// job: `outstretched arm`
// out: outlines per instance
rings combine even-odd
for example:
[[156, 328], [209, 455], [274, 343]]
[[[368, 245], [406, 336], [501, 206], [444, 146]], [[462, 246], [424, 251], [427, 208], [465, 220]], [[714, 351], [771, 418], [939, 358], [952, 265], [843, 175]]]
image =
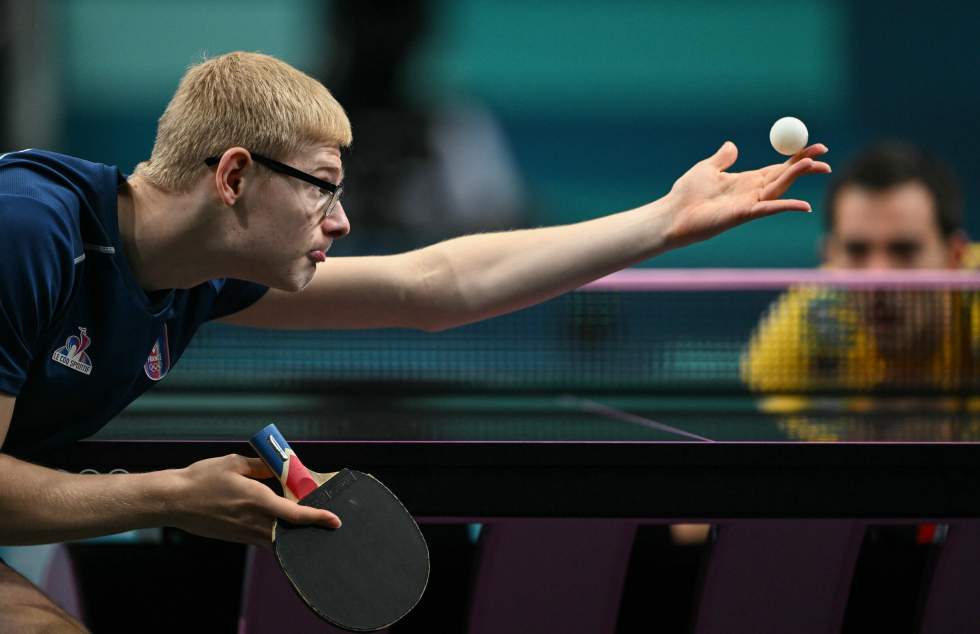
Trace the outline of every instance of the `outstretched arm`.
[[738, 156], [734, 143], [726, 142], [715, 154], [690, 168], [663, 198], [631, 210], [571, 225], [476, 235], [453, 239], [413, 252], [394, 256], [363, 258], [339, 258], [323, 264], [310, 286], [297, 294], [272, 290], [255, 305], [224, 320], [233, 324], [276, 328], [351, 328], [406, 327], [437, 331], [512, 311], [546, 300], [610, 273], [674, 248], [706, 239], [744, 222], [784, 211], [811, 211], [806, 201], [781, 198], [799, 176], [830, 172], [830, 165], [816, 159], [828, 151], [822, 144], [810, 146], [786, 162], [740, 173], [728, 172]]

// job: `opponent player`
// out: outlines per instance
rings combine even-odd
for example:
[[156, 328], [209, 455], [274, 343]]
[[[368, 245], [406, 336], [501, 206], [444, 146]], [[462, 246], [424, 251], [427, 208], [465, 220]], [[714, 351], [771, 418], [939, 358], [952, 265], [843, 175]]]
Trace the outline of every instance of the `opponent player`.
[[[127, 179], [115, 168], [48, 152], [29, 150], [7, 154], [0, 161], [0, 428], [0, 544], [28, 544], [68, 540], [162, 524], [221, 539], [268, 545], [273, 518], [337, 526], [336, 516], [287, 502], [255, 479], [271, 476], [258, 460], [230, 454], [171, 471], [115, 476], [79, 476], [36, 466], [48, 450], [91, 435], [140, 394], [165, 377], [203, 321], [220, 319], [234, 324], [278, 328], [356, 328], [405, 327], [435, 331], [490, 317], [539, 302], [623, 267], [775, 212], [810, 210], [805, 201], [779, 199], [800, 175], [831, 171], [818, 157], [827, 149], [814, 144], [786, 163], [729, 174], [738, 152], [730, 141], [686, 172], [663, 198], [634, 209], [569, 226], [463, 237], [397, 256], [342, 258], [323, 265], [329, 246], [351, 229], [340, 199], [343, 176], [340, 150], [351, 143], [352, 132], [343, 110], [322, 85], [278, 60], [258, 54], [231, 53], [190, 68], [161, 118], [152, 155]], [[0, 631], [21, 631], [41, 623], [78, 628], [35, 588], [0, 564]]]
[[[980, 298], [976, 294], [924, 292], [844, 292], [812, 289], [790, 291], [773, 306], [750, 343], [742, 365], [743, 377], [752, 389], [764, 392], [802, 392], [814, 389], [876, 389], [921, 388], [951, 390], [977, 386], [977, 365], [980, 360]], [[843, 269], [954, 269], [979, 265], [976, 247], [971, 248], [963, 228], [963, 206], [960, 191], [951, 170], [935, 158], [910, 145], [892, 142], [869, 147], [832, 182], [827, 194], [827, 232], [822, 253], [825, 267]]]

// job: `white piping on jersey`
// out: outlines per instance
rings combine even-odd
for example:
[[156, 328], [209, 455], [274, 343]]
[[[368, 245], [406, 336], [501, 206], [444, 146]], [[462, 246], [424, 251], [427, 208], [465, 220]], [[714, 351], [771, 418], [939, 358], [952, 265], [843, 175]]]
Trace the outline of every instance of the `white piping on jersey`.
[[[88, 243], [84, 243], [84, 249], [88, 251], [93, 251], [110, 255], [115, 254], [115, 248], [111, 246], [105, 246]], [[26, 148], [24, 149], [0, 154], [0, 161], [11, 155], [34, 150], [32, 148]], [[85, 260], [86, 257], [84, 253], [73, 260], [73, 264], [78, 264]]]
[[8, 156], [22, 152], [32, 151], [34, 149], [32, 148], [25, 148], [25, 149], [14, 151], [9, 152], [2, 154], [0, 154], [0, 160], [2, 160]]
[[110, 246], [106, 246], [98, 245], [90, 243], [84, 243], [84, 249], [87, 251], [93, 251], [104, 254], [115, 254], [116, 251], [114, 247]]

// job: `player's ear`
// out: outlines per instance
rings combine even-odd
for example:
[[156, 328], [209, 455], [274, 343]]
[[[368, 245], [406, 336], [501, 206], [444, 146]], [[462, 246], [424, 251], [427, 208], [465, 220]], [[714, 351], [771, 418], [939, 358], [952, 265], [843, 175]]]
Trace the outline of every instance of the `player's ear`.
[[245, 177], [245, 171], [252, 163], [251, 155], [246, 149], [239, 147], [234, 147], [225, 151], [221, 156], [215, 170], [215, 184], [219, 198], [226, 206], [233, 206], [242, 193]]
[[945, 240], [947, 251], [947, 266], [950, 268], [961, 268], [965, 265], [968, 249], [970, 244], [967, 235], [961, 231], [957, 231]]

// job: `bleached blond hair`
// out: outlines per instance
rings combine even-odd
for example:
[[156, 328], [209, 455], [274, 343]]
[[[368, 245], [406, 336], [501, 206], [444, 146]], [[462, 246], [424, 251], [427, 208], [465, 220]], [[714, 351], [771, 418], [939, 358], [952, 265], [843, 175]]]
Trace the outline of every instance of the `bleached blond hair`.
[[281, 160], [294, 156], [310, 145], [321, 143], [342, 147], [348, 147], [352, 140], [351, 126], [345, 111], [324, 85], [284, 62], [262, 53], [233, 52], [206, 60], [189, 68], [182, 78], [174, 95], [159, 120], [157, 134], [150, 159], [139, 164], [134, 171], [162, 189], [178, 192], [188, 190], [200, 176], [206, 158], [219, 155], [229, 148], [237, 146]]

